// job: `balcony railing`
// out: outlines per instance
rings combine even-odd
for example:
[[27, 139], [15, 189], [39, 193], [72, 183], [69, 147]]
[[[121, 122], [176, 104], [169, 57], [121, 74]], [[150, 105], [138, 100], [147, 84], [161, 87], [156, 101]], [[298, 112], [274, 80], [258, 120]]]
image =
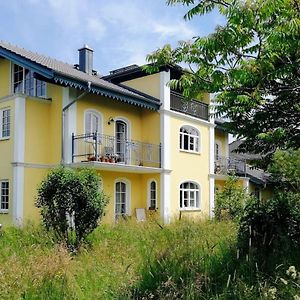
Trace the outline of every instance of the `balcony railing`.
[[161, 163], [161, 146], [153, 144], [140, 142], [140, 141], [118, 138], [112, 136], [96, 133], [77, 135], [72, 134], [72, 162], [87, 162], [91, 161], [98, 162], [119, 164], [128, 165], [152, 167], [160, 167]]
[[205, 120], [209, 120], [209, 114], [208, 105], [199, 101], [193, 99], [191, 100], [185, 100], [182, 95], [173, 91], [171, 91], [170, 96], [170, 106], [171, 110], [177, 111], [186, 114]]
[[246, 161], [242, 160], [238, 160], [233, 158], [225, 157], [217, 157], [219, 158], [215, 158], [215, 174], [226, 175], [230, 174], [246, 176], [247, 169], [246, 168]]

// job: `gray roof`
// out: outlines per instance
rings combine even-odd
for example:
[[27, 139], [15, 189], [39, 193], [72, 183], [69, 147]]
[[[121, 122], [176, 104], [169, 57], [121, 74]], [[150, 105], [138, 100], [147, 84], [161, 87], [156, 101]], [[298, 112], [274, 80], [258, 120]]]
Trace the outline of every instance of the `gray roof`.
[[159, 100], [155, 99], [152, 97], [147, 97], [147, 95], [142, 95], [132, 89], [127, 89], [126, 87], [117, 85], [107, 81], [103, 79], [97, 75], [90, 75], [77, 69], [73, 65], [36, 53], [0, 40], [0, 47], [5, 49], [22, 57], [49, 69], [54, 71], [56, 74], [60, 75], [82, 82], [91, 82], [92, 86], [100, 87], [112, 91], [125, 95], [138, 99], [149, 102], [154, 102], [159, 103]]

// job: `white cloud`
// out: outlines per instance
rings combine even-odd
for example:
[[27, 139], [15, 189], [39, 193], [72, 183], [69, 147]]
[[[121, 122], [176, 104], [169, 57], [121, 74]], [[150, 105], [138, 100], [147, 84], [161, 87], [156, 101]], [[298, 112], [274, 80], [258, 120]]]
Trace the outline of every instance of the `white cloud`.
[[98, 19], [94, 18], [91, 18], [87, 19], [86, 27], [89, 34], [91, 34], [96, 41], [97, 41], [101, 40], [104, 36], [106, 32], [106, 28], [102, 21]]
[[180, 22], [174, 23], [176, 22], [172, 22], [167, 24], [165, 23], [155, 23], [153, 27], [153, 31], [158, 34], [160, 34], [162, 38], [170, 37], [174, 37], [178, 39], [189, 39], [196, 35], [195, 34], [194, 30], [186, 23]]

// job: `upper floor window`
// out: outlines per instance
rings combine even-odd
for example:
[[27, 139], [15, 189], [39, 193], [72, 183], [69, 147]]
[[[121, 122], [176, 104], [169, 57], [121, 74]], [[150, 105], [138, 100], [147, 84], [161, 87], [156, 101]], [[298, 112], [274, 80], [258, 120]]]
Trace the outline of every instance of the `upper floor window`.
[[101, 133], [101, 118], [100, 114], [95, 111], [89, 110], [85, 112], [85, 134], [89, 134], [94, 133], [96, 132]]
[[191, 126], [182, 126], [180, 129], [180, 149], [194, 152], [199, 152], [199, 131], [195, 128]]
[[180, 185], [180, 208], [183, 209], [199, 209], [200, 207], [200, 198], [199, 194], [200, 192], [199, 185], [195, 183], [191, 182], [185, 182]]
[[7, 180], [3, 180], [1, 181], [0, 182], [0, 212], [7, 212], [9, 208], [9, 182]]
[[4, 109], [1, 109], [0, 112], [0, 139], [10, 138], [10, 121], [11, 117], [10, 116], [10, 109], [8, 108]]
[[157, 188], [156, 181], [152, 180], [151, 182], [150, 180], [149, 189], [149, 209], [156, 209], [157, 205]]
[[217, 141], [215, 144], [215, 160], [219, 160], [220, 159], [222, 155], [221, 150], [221, 143]]
[[32, 71], [24, 68], [15, 64], [13, 66], [13, 92], [16, 93], [23, 93], [30, 96], [41, 97], [46, 97], [46, 84], [45, 82], [35, 78], [34, 79], [34, 75]]

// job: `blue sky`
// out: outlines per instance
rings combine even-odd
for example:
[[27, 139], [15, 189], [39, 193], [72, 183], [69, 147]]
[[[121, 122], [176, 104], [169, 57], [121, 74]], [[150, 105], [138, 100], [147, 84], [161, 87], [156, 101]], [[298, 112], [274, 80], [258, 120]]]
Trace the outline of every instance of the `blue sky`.
[[167, 6], [164, 0], [11, 0], [1, 1], [0, 18], [0, 39], [39, 53], [73, 64], [78, 62], [78, 56], [77, 49], [86, 44], [94, 49], [94, 68], [101, 74], [108, 74], [110, 70], [136, 63], [137, 64], [144, 64], [146, 55], [168, 43], [175, 46], [178, 40], [188, 40], [195, 36], [203, 36], [213, 31], [216, 26], [222, 22], [221, 17], [215, 12], [203, 17], [198, 17], [191, 21], [184, 21], [183, 16], [188, 8], [181, 6]]

